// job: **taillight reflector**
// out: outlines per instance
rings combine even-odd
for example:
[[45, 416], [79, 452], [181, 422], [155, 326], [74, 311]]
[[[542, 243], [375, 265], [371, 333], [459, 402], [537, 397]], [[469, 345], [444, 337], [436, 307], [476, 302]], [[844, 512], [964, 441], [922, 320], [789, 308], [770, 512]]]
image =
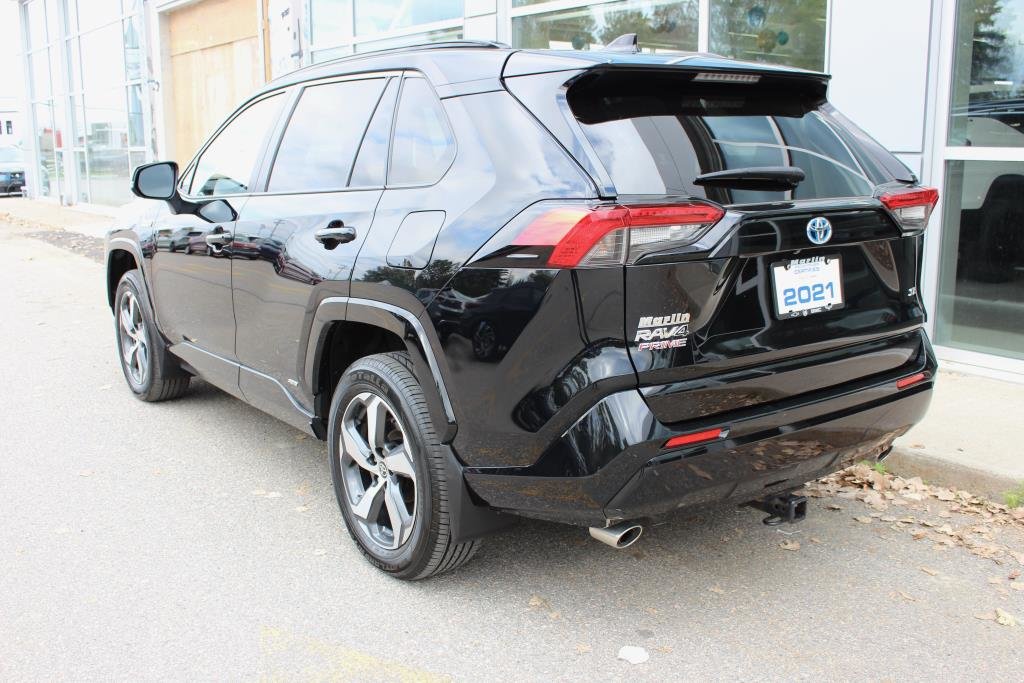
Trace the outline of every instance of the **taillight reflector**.
[[928, 219], [938, 201], [938, 191], [933, 188], [913, 188], [913, 189], [885, 192], [878, 198], [893, 214], [904, 228], [914, 229], [923, 228], [927, 225]]
[[671, 438], [664, 444], [663, 448], [674, 448], [687, 445], [692, 445], [714, 440], [723, 436], [724, 431], [721, 427], [698, 432], [676, 436]]
[[920, 372], [897, 380], [896, 385], [897, 389], [901, 390], [925, 381], [928, 377], [927, 373]]
[[527, 246], [553, 245], [554, 249], [548, 259], [548, 265], [556, 267], [595, 266], [622, 264], [631, 256], [635, 257], [641, 248], [651, 252], [651, 244], [666, 243], [684, 244], [694, 240], [708, 227], [722, 218], [724, 211], [719, 207], [698, 202], [677, 205], [611, 206], [594, 208], [560, 207], [545, 212], [534, 219], [513, 239], [512, 244]]

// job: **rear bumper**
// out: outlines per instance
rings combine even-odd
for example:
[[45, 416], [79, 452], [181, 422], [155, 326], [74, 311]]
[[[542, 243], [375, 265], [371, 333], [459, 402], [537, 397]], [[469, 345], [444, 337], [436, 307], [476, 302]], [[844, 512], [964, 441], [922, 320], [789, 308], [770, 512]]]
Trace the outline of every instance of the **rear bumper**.
[[[547, 520], [586, 525], [597, 525], [662, 515], [678, 509], [731, 502], [741, 503], [795, 487], [859, 460], [878, 457], [924, 416], [930, 401], [937, 362], [926, 342], [919, 357], [896, 371], [801, 395], [781, 402], [719, 414], [712, 419], [667, 425], [658, 422], [637, 390], [609, 395], [565, 433], [552, 451], [599, 460], [586, 476], [560, 476], [556, 458], [546, 457], [530, 468], [468, 469], [463, 473], [470, 489], [489, 506]], [[704, 444], [667, 451], [661, 447], [670, 436], [717, 427], [728, 428], [727, 438]], [[927, 381], [899, 391], [896, 380], [921, 371], [929, 373]]]

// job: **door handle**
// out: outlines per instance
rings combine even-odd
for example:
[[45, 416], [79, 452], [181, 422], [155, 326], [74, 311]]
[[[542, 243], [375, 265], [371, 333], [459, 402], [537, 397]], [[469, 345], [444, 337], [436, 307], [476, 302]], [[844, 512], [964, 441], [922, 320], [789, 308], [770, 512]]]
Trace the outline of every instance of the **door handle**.
[[221, 230], [219, 231], [211, 232], [205, 236], [205, 240], [208, 245], [212, 247], [222, 247], [230, 243], [233, 237], [231, 232]]
[[351, 242], [356, 238], [356, 232], [354, 228], [345, 226], [343, 221], [339, 220], [332, 220], [327, 226], [314, 232], [314, 238], [328, 249], [333, 249], [340, 244]]

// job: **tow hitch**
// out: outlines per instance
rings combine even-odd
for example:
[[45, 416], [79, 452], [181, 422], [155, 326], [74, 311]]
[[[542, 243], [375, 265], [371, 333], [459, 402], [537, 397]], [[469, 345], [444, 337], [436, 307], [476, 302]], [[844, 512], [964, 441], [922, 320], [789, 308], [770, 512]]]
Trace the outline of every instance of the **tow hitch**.
[[771, 496], [748, 503], [749, 506], [766, 512], [768, 516], [763, 519], [763, 524], [771, 526], [779, 525], [783, 523], [795, 523], [801, 521], [806, 517], [807, 507], [807, 497], [791, 494], [786, 494]]

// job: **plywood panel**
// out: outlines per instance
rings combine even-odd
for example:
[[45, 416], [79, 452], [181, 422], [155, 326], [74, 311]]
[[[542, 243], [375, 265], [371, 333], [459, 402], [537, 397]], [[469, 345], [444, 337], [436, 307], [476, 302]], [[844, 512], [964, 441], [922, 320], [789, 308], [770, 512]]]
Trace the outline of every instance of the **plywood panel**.
[[186, 163], [220, 123], [250, 94], [262, 83], [262, 65], [259, 60], [258, 39], [254, 36], [247, 39], [172, 56], [173, 97], [175, 110], [175, 146], [179, 163]]
[[174, 55], [207, 48], [257, 36], [259, 31], [258, 5], [252, 0], [203, 0], [171, 12], [169, 18], [170, 53]]
[[167, 17], [168, 52], [171, 70], [171, 99], [173, 103], [173, 135], [175, 156], [180, 165], [188, 162], [210, 134], [242, 100], [264, 82], [265, 67], [260, 58], [259, 8], [255, 0], [202, 0], [169, 13]]

